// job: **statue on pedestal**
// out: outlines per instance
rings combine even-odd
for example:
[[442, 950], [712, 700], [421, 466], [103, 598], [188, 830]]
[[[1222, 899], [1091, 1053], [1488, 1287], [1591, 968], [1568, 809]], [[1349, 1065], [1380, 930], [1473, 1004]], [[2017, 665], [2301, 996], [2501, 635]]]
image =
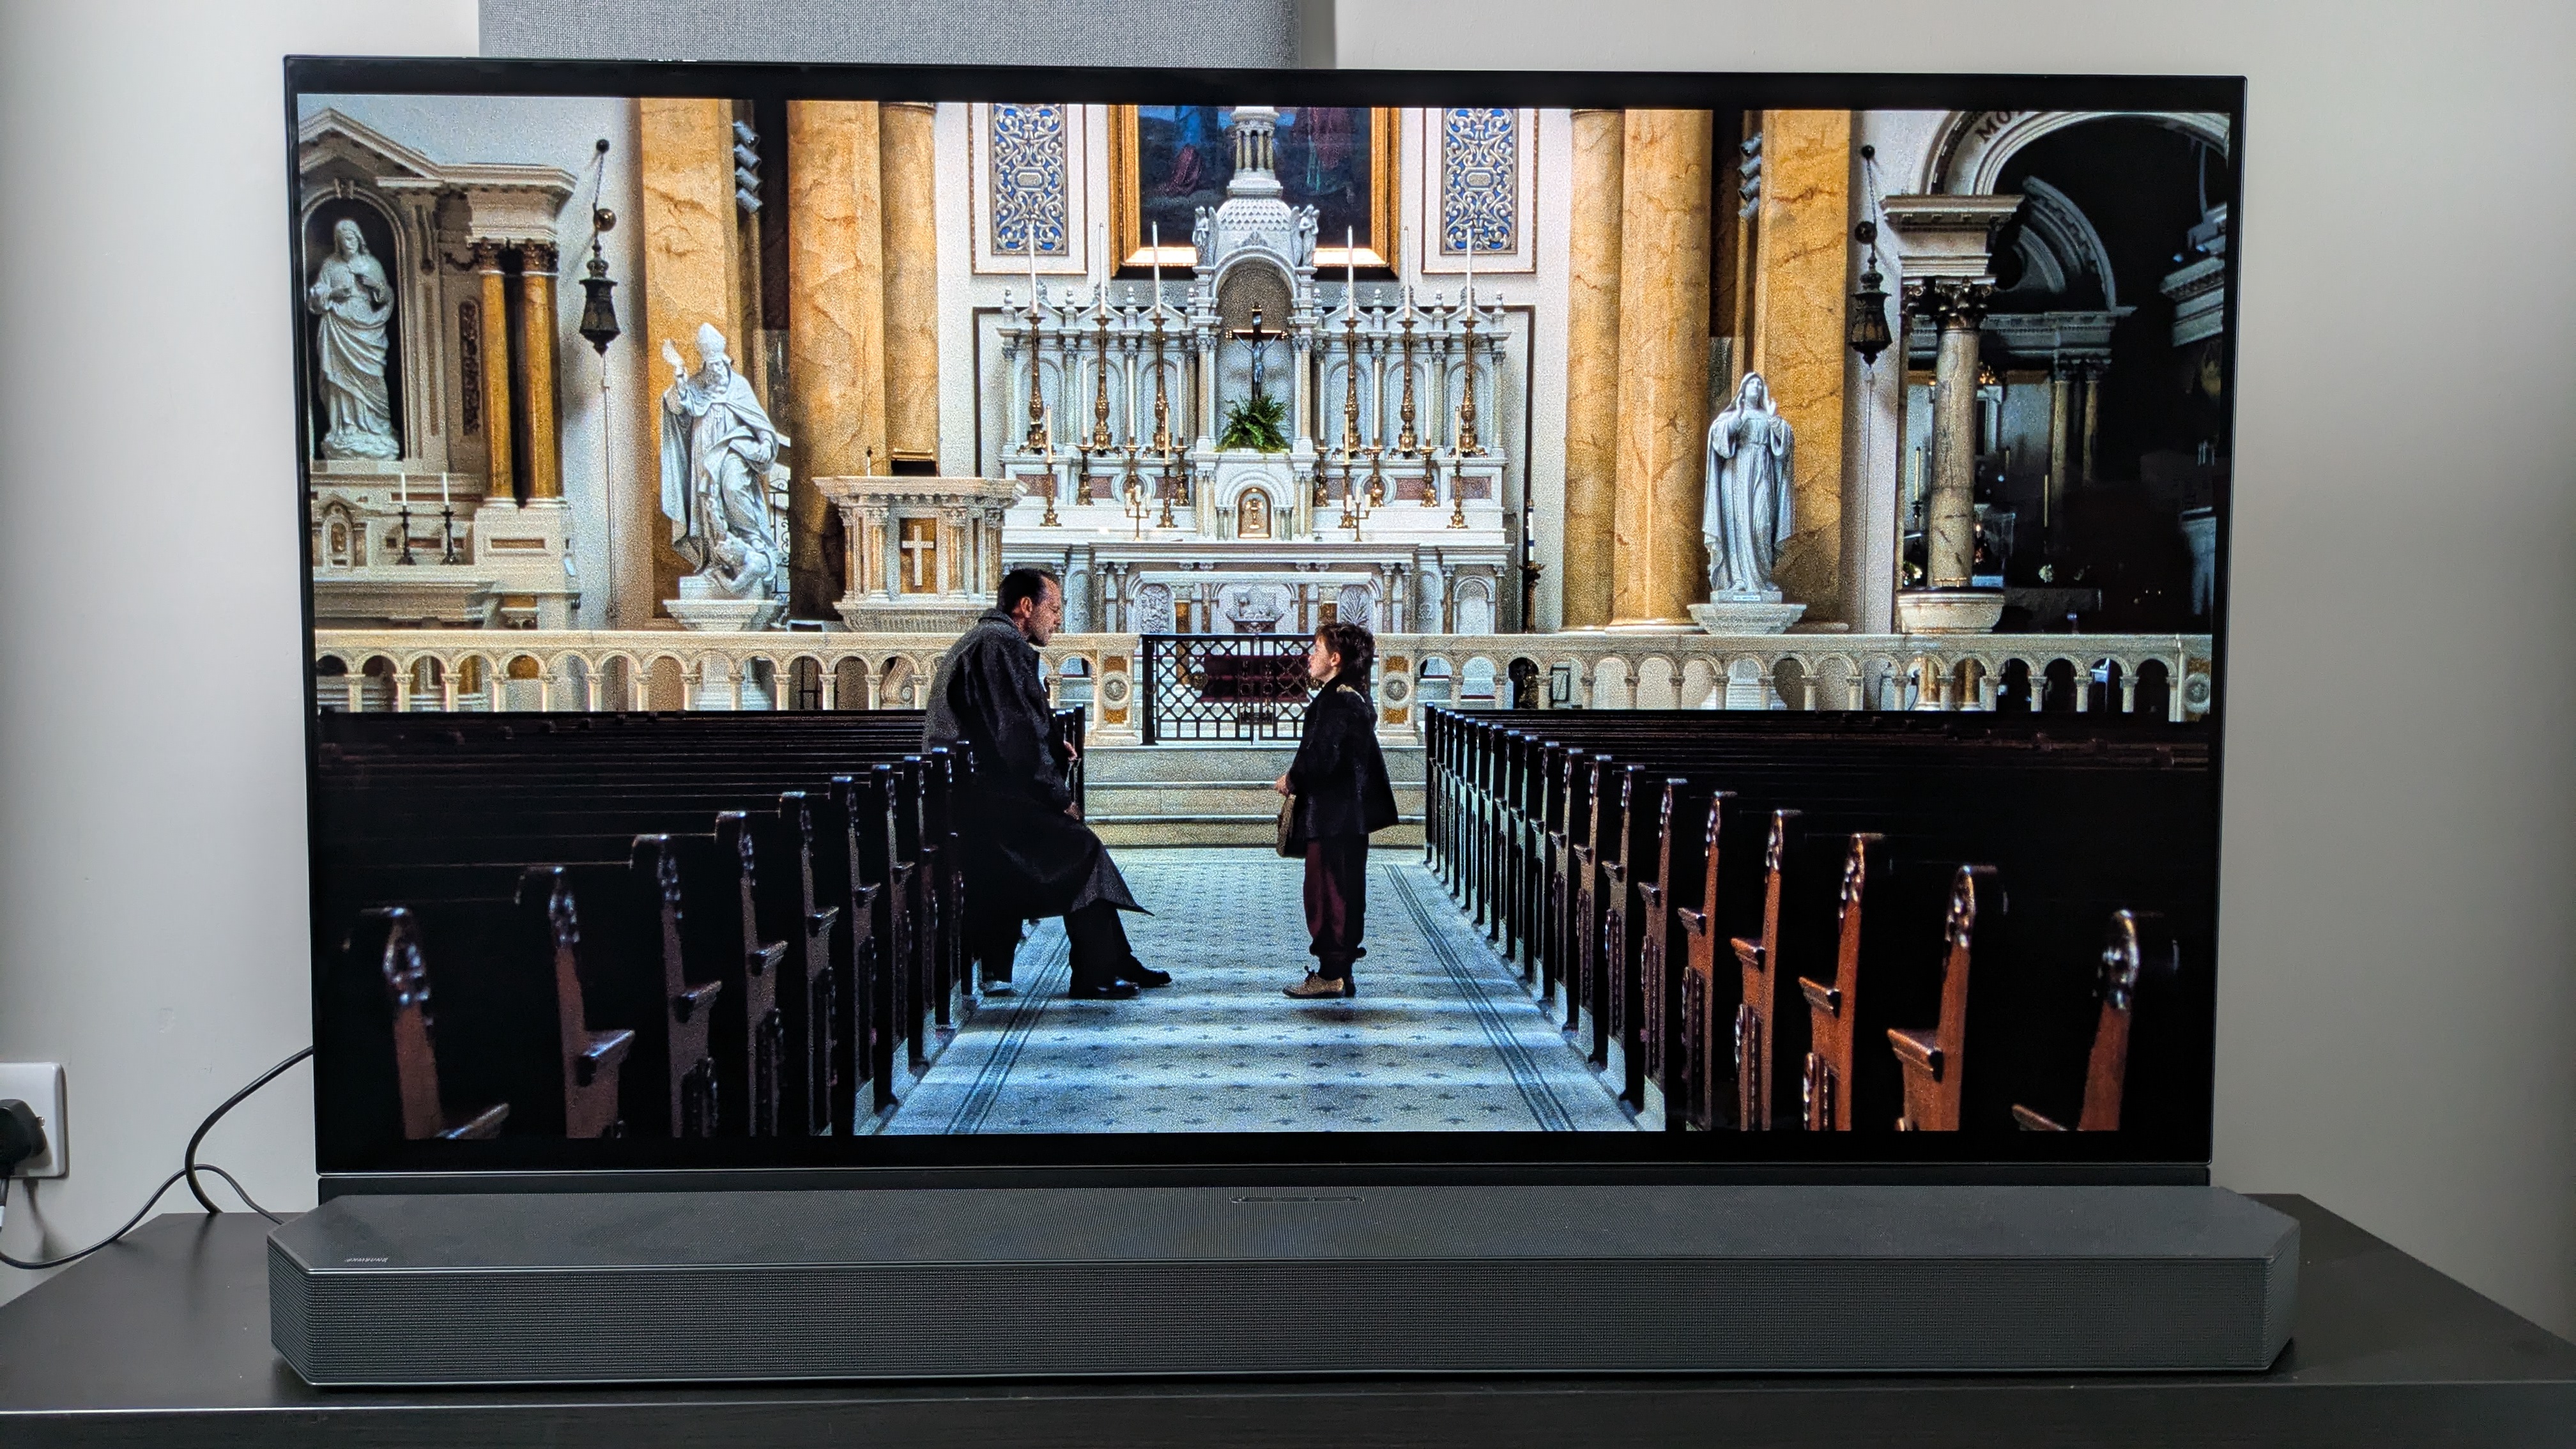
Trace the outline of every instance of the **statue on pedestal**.
[[661, 508], [670, 521], [672, 546], [695, 572], [682, 582], [684, 598], [764, 601], [783, 592], [783, 561], [771, 523], [767, 481], [783, 441], [747, 381], [731, 367], [724, 338], [713, 325], [702, 325], [697, 333], [698, 371], [690, 373], [674, 345], [666, 340], [662, 355], [674, 371], [674, 382], [662, 397]]
[[320, 448], [324, 458], [394, 459], [402, 454], [399, 439], [394, 435], [387, 379], [388, 334], [395, 307], [394, 292], [381, 262], [370, 253], [357, 222], [344, 217], [333, 226], [334, 249], [322, 262], [306, 292], [306, 310], [319, 318], [315, 355], [327, 426]]
[[1781, 546], [1791, 535], [1793, 429], [1778, 413], [1761, 374], [1747, 372], [1732, 403], [1713, 422], [1707, 435], [1703, 533], [1710, 560], [1709, 577], [1712, 601], [1778, 603], [1783, 595], [1772, 579]]

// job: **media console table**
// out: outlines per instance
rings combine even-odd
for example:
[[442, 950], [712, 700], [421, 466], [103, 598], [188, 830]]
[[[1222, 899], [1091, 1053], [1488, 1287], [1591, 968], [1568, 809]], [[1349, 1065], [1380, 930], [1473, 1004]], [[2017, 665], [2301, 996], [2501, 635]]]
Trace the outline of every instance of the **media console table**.
[[[2453, 1446], [2481, 1449], [2576, 1442], [2576, 1348], [2298, 1196], [2265, 1196], [2303, 1224], [2299, 1314], [2293, 1343], [2273, 1370], [2258, 1375], [2018, 1378], [1752, 1377], [1314, 1381], [1053, 1382], [378, 1393], [316, 1390], [295, 1377], [269, 1346], [264, 1222], [253, 1215], [162, 1215], [128, 1239], [0, 1308], [0, 1442], [12, 1446], [454, 1446], [743, 1446], [809, 1442], [904, 1446], [1007, 1444], [1193, 1449], [1203, 1446], [1640, 1446], [1904, 1444], [1909, 1449], [2027, 1445], [2170, 1446]], [[888, 1313], [936, 1313], [923, 1305], [885, 1305]]]

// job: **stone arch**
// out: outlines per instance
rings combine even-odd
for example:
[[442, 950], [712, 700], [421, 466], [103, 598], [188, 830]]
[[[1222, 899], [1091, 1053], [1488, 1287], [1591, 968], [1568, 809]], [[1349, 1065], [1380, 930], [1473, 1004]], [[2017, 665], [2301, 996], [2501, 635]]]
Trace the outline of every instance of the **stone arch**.
[[631, 711], [640, 708], [638, 701], [639, 670], [633, 655], [620, 651], [605, 656], [597, 663], [601, 679], [599, 708], [608, 711]]
[[1454, 632], [1461, 635], [1481, 635], [1495, 632], [1494, 592], [1491, 581], [1481, 576], [1468, 575], [1455, 580], [1452, 593]]
[[872, 693], [875, 678], [864, 656], [847, 655], [833, 665], [836, 705], [839, 710], [863, 710], [878, 707]]
[[1770, 707], [1774, 709], [1811, 711], [1822, 707], [1815, 676], [1808, 662], [1794, 655], [1784, 654], [1775, 660], [1769, 672], [1773, 697]]
[[1631, 669], [1625, 660], [1614, 657], [1604, 657], [1595, 664], [1592, 675], [1591, 707], [1597, 709], [1623, 709], [1631, 706]]
[[1676, 672], [1671, 661], [1661, 656], [1648, 656], [1637, 664], [1633, 697], [1635, 709], [1669, 709], [1677, 707]]
[[1692, 656], [1683, 666], [1679, 683], [1676, 689], [1676, 704], [1683, 708], [1715, 707], [1719, 676], [1715, 662], [1705, 656]]
[[2171, 667], [2163, 660], [2151, 658], [2138, 662], [2135, 673], [2134, 713], [2145, 718], [2168, 719], [2176, 714]]
[[1456, 677], [1450, 663], [1445, 657], [1435, 655], [1422, 657], [1415, 670], [1417, 696], [1425, 708], [1445, 706], [1453, 701]]
[[2149, 121], [2207, 143], [2226, 156], [2230, 147], [2229, 117], [2222, 113], [2135, 111], [2033, 111], [1999, 112], [1972, 111], [1954, 113], [1943, 123], [1915, 188], [1920, 192], [1965, 195], [1992, 194], [2011, 156], [2044, 136], [2095, 121], [2124, 118]]
[[682, 659], [670, 653], [656, 654], [645, 667], [643, 697], [639, 702], [643, 709], [654, 712], [678, 712], [688, 708], [688, 670]]
[[1462, 705], [1490, 705], [1496, 697], [1497, 667], [1492, 657], [1478, 655], [1468, 659], [1459, 674], [1458, 689], [1458, 702]]

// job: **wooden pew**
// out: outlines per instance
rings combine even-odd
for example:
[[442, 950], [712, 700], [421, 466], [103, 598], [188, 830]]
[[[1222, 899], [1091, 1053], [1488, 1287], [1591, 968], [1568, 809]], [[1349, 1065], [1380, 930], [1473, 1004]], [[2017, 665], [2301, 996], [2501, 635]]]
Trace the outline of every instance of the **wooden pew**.
[[407, 910], [392, 908], [364, 912], [354, 921], [324, 985], [323, 1020], [353, 1040], [381, 1044], [381, 1055], [342, 1053], [326, 1094], [330, 1112], [359, 1123], [362, 1135], [413, 1140], [483, 1140], [496, 1136], [511, 1112], [508, 1102], [477, 1103], [453, 1108], [437, 1060], [430, 979], [415, 918]]

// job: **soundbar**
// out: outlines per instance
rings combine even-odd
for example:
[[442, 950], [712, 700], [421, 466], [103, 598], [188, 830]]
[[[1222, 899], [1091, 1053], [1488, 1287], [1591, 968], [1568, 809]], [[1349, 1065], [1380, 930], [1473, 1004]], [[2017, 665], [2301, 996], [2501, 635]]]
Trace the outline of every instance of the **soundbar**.
[[2299, 1232], [2294, 1220], [2222, 1189], [2148, 1186], [1371, 1186], [1345, 1190], [1170, 1187], [341, 1196], [275, 1230], [269, 1248], [272, 1341], [289, 1366], [315, 1385], [374, 1387], [776, 1380], [1441, 1374], [2258, 1371], [2283, 1349], [2295, 1309]]

